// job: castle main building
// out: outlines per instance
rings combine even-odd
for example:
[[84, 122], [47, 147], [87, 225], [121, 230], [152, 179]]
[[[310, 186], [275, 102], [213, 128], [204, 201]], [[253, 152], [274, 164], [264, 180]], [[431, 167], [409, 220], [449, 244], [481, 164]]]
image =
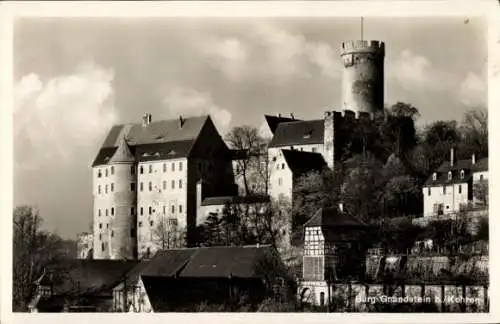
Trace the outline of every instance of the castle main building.
[[209, 116], [183, 118], [153, 122], [151, 114], [145, 114], [142, 123], [115, 126], [110, 130], [93, 163], [93, 259], [129, 259], [151, 255], [158, 249], [165, 247], [165, 237], [157, 237], [156, 232], [165, 232], [166, 227], [185, 233], [189, 244], [190, 234], [196, 225], [197, 196], [196, 185], [202, 178], [205, 186], [204, 190], [215, 195], [231, 195], [235, 191], [230, 152]]

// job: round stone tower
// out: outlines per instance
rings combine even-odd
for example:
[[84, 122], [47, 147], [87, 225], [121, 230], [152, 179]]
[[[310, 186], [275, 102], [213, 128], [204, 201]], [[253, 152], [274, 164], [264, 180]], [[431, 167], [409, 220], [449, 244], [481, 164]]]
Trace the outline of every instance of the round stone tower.
[[137, 177], [135, 167], [135, 159], [130, 150], [124, 138], [120, 138], [118, 147], [115, 153], [109, 161], [109, 166], [114, 168], [113, 176], [114, 185], [114, 189], [112, 193], [112, 204], [114, 211], [110, 216], [110, 227], [108, 232], [109, 254], [109, 259], [133, 259], [137, 258], [137, 246], [136, 219], [137, 211], [135, 210], [137, 198], [136, 187], [136, 181]]
[[385, 47], [383, 42], [377, 41], [358, 40], [356, 41], [349, 41], [342, 43], [341, 52], [344, 68], [342, 84], [341, 105], [342, 109], [363, 112], [374, 113], [383, 110], [384, 104], [384, 67]]

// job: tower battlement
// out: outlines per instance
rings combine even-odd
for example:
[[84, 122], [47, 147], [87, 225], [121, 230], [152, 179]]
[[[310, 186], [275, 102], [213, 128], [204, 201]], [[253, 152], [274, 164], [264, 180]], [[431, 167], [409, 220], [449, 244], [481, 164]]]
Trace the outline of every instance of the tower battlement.
[[341, 44], [341, 56], [343, 55], [357, 53], [367, 53], [378, 54], [384, 56], [385, 54], [385, 46], [384, 42], [372, 40], [352, 40], [350, 41], [346, 41]]
[[373, 121], [374, 119], [374, 114], [369, 112], [359, 111], [355, 111], [347, 109], [345, 109], [341, 111], [336, 110], [332, 111], [325, 111], [324, 113], [324, 117], [325, 119], [329, 118], [333, 118], [335, 120], [368, 120]]

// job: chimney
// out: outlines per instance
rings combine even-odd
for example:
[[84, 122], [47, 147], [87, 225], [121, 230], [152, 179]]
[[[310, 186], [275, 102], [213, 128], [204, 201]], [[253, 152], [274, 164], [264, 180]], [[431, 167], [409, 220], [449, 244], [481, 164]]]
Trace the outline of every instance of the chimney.
[[278, 117], [281, 118], [281, 113], [278, 113]]
[[142, 126], [144, 127], [150, 124], [151, 122], [152, 117], [151, 114], [147, 113], [142, 117], [143, 121]]
[[450, 166], [453, 167], [454, 165], [454, 150], [453, 146], [450, 150]]
[[181, 116], [179, 116], [180, 128], [182, 128], [185, 122], [185, 119]]
[[292, 112], [290, 115], [292, 120], [294, 120], [294, 115]]
[[472, 165], [475, 165], [476, 163], [476, 158], [475, 154], [472, 154]]

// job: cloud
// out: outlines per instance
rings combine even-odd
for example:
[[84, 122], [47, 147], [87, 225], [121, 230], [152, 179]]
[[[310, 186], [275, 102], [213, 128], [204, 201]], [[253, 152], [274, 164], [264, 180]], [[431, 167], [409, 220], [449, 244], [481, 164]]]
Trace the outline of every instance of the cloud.
[[292, 78], [301, 77], [307, 78], [319, 75], [330, 78], [339, 78], [341, 67], [336, 53], [327, 43], [307, 41], [304, 36], [291, 33], [285, 30], [269, 24], [260, 24], [247, 36], [239, 39], [232, 37], [226, 37], [212, 38], [199, 44], [200, 50], [209, 60], [212, 66], [218, 69], [227, 77], [234, 81], [242, 81], [265, 77], [277, 81], [287, 81]]
[[470, 72], [465, 79], [461, 84], [460, 89], [460, 101], [464, 104], [471, 107], [484, 106], [486, 105], [487, 95], [487, 88], [485, 80], [480, 77], [474, 73]]
[[56, 76], [44, 82], [39, 75], [32, 73], [21, 78], [15, 85], [14, 134], [17, 166], [22, 168], [35, 169], [40, 165], [47, 161], [56, 159], [66, 161], [79, 149], [94, 147], [116, 121], [117, 115], [113, 101], [113, 72], [92, 63], [82, 63], [72, 74]]
[[174, 87], [169, 89], [163, 99], [163, 104], [167, 107], [169, 117], [175, 117], [180, 115], [189, 116], [195, 116], [205, 114], [210, 114], [217, 128], [221, 134], [225, 134], [228, 130], [232, 119], [232, 114], [227, 110], [220, 107], [215, 104], [211, 95], [207, 92], [201, 92], [195, 89], [180, 87]]
[[404, 50], [392, 60], [388, 70], [389, 77], [394, 79], [403, 87], [409, 89], [417, 87], [419, 88], [428, 86], [432, 79], [433, 74], [431, 62], [425, 57], [414, 53], [409, 50]]

